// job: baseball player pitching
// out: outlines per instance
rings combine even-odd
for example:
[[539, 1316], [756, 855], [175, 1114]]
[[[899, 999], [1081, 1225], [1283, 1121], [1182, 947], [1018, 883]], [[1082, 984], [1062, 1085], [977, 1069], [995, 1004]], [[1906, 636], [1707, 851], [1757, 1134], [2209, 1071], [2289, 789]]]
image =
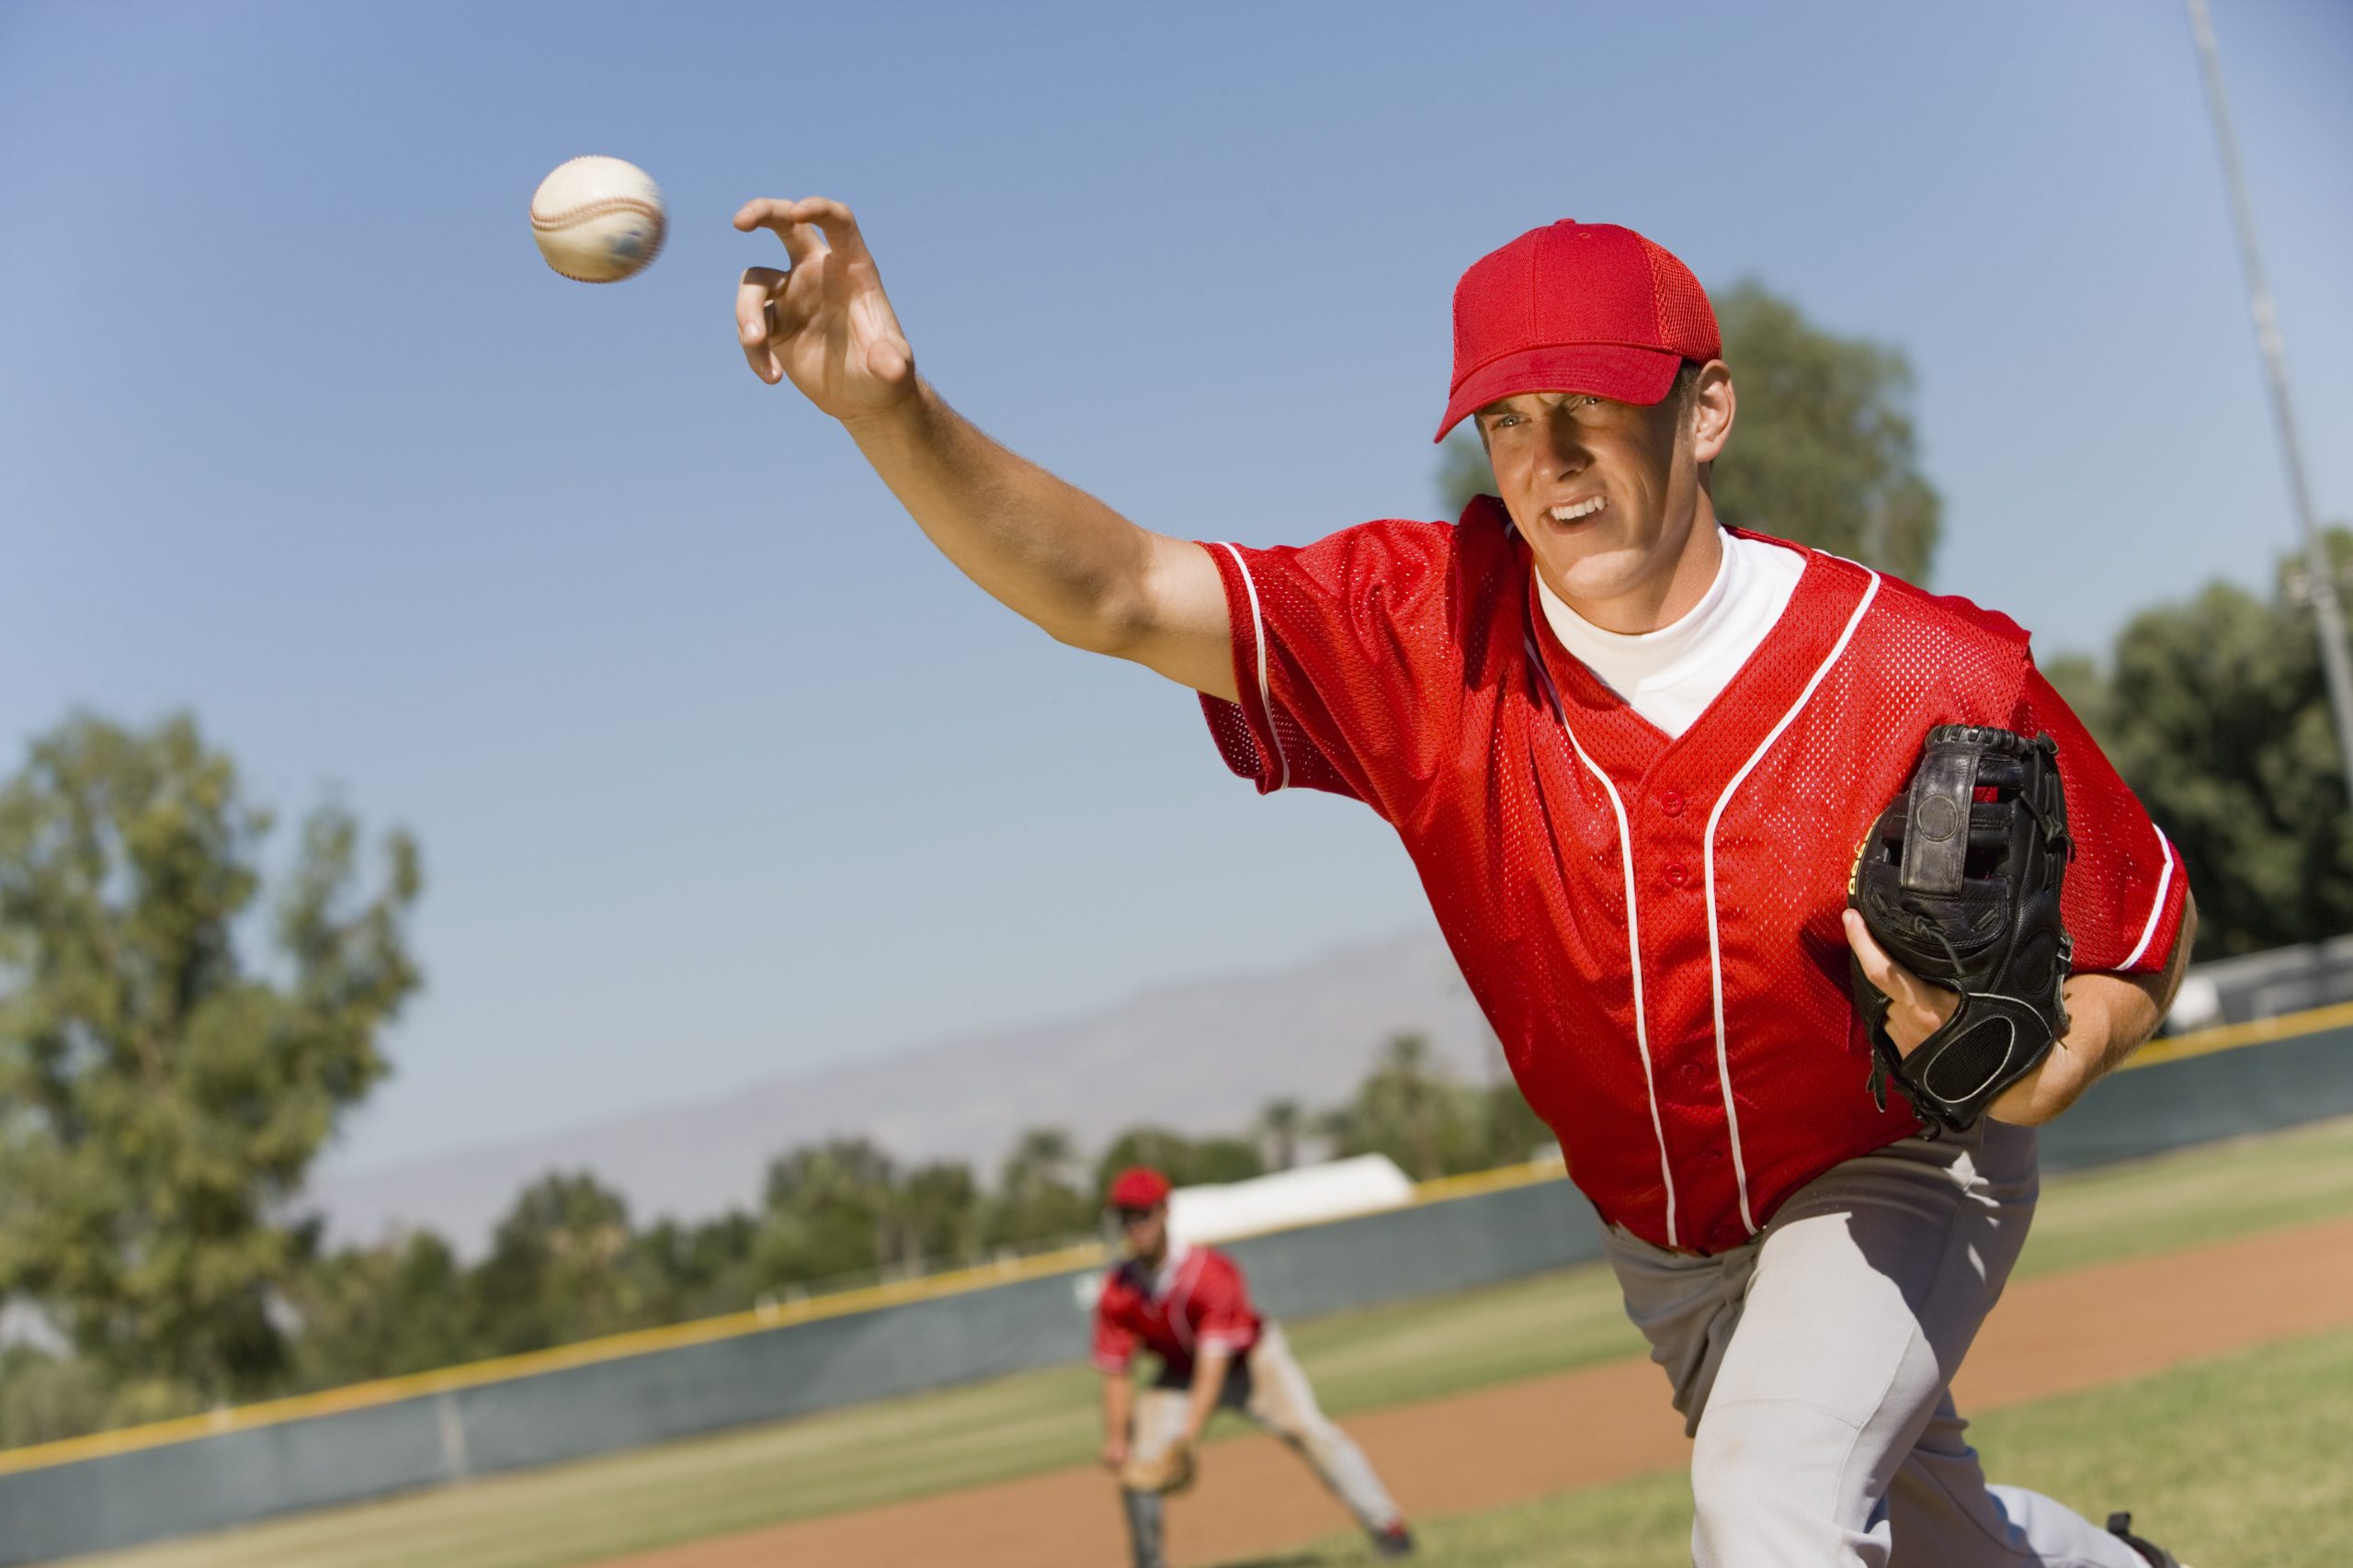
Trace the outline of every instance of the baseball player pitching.
[[1571, 1175], [1605, 1221], [1608, 1259], [1692, 1435], [1695, 1564], [2177, 1565], [2117, 1514], [2101, 1527], [2046, 1495], [1986, 1483], [1948, 1389], [2025, 1240], [2038, 1194], [2035, 1132], [2154, 1032], [2190, 949], [2195, 915], [2179, 858], [2031, 660], [2027, 634], [2004, 616], [1716, 518], [1710, 473], [1735, 428], [1734, 381], [1706, 293], [1675, 256], [1624, 227], [1563, 222], [1528, 232], [1471, 266], [1454, 292], [1454, 369], [1438, 434], [1472, 419], [1497, 483], [1454, 523], [1374, 520], [1298, 549], [1190, 542], [1153, 533], [983, 436], [922, 378], [850, 211], [820, 199], [750, 202], [733, 221], [779, 237], [790, 267], [746, 271], [736, 307], [742, 351], [764, 382], [788, 381], [846, 429], [926, 533], [984, 590], [1063, 642], [1138, 663], [1197, 691], [1223, 760], [1264, 791], [1307, 787], [1359, 800], [1394, 827], [1530, 1105], [1558, 1135]]
[[[1092, 1358], [1102, 1378], [1103, 1464], [1119, 1476], [1136, 1568], [1164, 1568], [1162, 1497], [1187, 1488], [1194, 1478], [1194, 1451], [1211, 1417], [1221, 1408], [1237, 1410], [1297, 1451], [1368, 1533], [1381, 1557], [1404, 1557], [1414, 1551], [1412, 1533], [1359, 1448], [1321, 1411], [1306, 1376], [1290, 1354], [1279, 1324], [1254, 1311], [1242, 1273], [1231, 1258], [1209, 1248], [1173, 1244], [1167, 1226], [1168, 1179], [1157, 1170], [1135, 1166], [1117, 1176], [1106, 1199], [1121, 1229], [1126, 1257], [1107, 1275], [1096, 1312]], [[1130, 1369], [1139, 1346], [1154, 1351], [1161, 1365], [1152, 1388], [1137, 1395]]]

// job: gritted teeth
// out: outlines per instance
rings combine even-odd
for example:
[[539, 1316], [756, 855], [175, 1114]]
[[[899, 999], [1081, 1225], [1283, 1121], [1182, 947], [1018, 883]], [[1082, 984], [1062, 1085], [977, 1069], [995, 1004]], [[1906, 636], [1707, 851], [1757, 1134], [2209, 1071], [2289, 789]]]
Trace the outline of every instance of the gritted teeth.
[[1597, 496], [1581, 503], [1551, 507], [1548, 515], [1555, 521], [1563, 523], [1572, 522], [1602, 511], [1606, 506], [1606, 497]]

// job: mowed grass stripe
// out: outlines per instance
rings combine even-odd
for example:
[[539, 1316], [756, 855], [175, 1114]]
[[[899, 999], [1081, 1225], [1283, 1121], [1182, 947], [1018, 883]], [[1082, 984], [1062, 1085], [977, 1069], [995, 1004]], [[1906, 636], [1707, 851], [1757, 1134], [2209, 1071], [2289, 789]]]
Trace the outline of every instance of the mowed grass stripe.
[[[1097, 1448], [1096, 1374], [1082, 1366], [1036, 1372], [335, 1510], [80, 1562], [87, 1568], [377, 1568], [430, 1561], [439, 1568], [550, 1568], [798, 1518], [890, 1503], [1089, 1462]], [[1346, 1415], [1564, 1369], [1641, 1349], [1607, 1269], [1593, 1267], [1287, 1325], [1328, 1410]], [[2023, 1275], [2122, 1258], [2353, 1213], [2353, 1119], [2051, 1180], [2020, 1270]]]
[[2050, 1177], [2018, 1270], [2021, 1276], [2120, 1260], [2353, 1213], [2353, 1119], [2340, 1119], [2289, 1131], [2178, 1152], [2147, 1160]]
[[[2140, 1532], [2197, 1564], [2262, 1563], [2267, 1568], [2336, 1568], [2353, 1558], [2353, 1334], [2340, 1331], [2279, 1343], [2086, 1392], [2011, 1407], [1972, 1421], [1972, 1434], [1991, 1479], [2031, 1487], [2067, 1503], [2097, 1521], [2114, 1509], [2131, 1509]], [[1426, 1517], [1416, 1523], [1431, 1559], [1454, 1568], [1673, 1568], [1688, 1563], [1692, 1494], [1680, 1468], [1591, 1490], [1457, 1517]], [[1353, 1534], [1279, 1554], [1286, 1568], [1364, 1568], [1375, 1561]]]

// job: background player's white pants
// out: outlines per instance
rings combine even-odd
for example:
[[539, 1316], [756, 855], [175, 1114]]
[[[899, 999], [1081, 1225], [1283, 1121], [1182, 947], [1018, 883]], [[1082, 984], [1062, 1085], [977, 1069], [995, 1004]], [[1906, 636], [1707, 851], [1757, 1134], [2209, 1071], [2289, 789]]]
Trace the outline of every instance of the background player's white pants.
[[[1401, 1520], [1401, 1515], [1358, 1446], [1321, 1411], [1311, 1385], [1290, 1352], [1279, 1324], [1266, 1319], [1257, 1344], [1231, 1369], [1220, 1400], [1222, 1407], [1237, 1410], [1301, 1455], [1363, 1528], [1376, 1533]], [[1182, 1430], [1190, 1392], [1180, 1387], [1155, 1387], [1140, 1393], [1132, 1419], [1131, 1453], [1144, 1460], [1159, 1456]], [[1158, 1496], [1127, 1494], [1131, 1533], [1139, 1568], [1159, 1568]]]
[[1605, 1239], [1631, 1315], [1647, 1336], [1695, 1438], [1693, 1561], [1701, 1568], [1895, 1564], [1897, 1568], [2147, 1568], [2134, 1550], [2052, 1499], [2016, 1488], [1987, 1485], [1947, 1387], [2025, 1241], [2038, 1191], [2036, 1148], [2032, 1131], [1985, 1120], [1969, 1134], [1933, 1142], [1912, 1139], [1836, 1166], [1790, 1198], [1759, 1237], [1729, 1253], [1701, 1259], [1663, 1250], [1613, 1229]]

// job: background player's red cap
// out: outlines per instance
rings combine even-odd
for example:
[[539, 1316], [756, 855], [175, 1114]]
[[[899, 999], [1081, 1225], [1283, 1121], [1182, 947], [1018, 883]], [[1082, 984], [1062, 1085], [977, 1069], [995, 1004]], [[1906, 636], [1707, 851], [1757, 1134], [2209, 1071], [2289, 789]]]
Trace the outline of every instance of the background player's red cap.
[[1454, 294], [1454, 368], [1449, 404], [1436, 438], [1441, 440], [1461, 418], [1501, 398], [1539, 391], [1584, 392], [1633, 404], [1654, 404], [1665, 397], [1682, 361], [1721, 358], [1719, 327], [1706, 294], [1688, 268], [1664, 248], [1627, 228], [1564, 220], [1523, 234], [1472, 265]]
[[1108, 1202], [1113, 1208], [1141, 1210], [1155, 1208], [1166, 1199], [1171, 1189], [1169, 1179], [1158, 1170], [1137, 1165], [1122, 1171], [1111, 1183], [1108, 1193]]

